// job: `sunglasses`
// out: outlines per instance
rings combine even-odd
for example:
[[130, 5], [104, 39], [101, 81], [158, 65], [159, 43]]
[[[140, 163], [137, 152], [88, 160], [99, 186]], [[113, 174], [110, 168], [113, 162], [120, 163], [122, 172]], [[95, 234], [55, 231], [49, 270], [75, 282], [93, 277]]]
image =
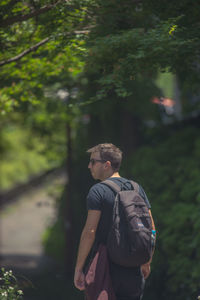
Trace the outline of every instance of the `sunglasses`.
[[89, 160], [89, 164], [90, 162], [93, 166], [96, 162], [100, 162], [104, 163], [107, 161], [103, 160], [94, 159], [93, 158]]

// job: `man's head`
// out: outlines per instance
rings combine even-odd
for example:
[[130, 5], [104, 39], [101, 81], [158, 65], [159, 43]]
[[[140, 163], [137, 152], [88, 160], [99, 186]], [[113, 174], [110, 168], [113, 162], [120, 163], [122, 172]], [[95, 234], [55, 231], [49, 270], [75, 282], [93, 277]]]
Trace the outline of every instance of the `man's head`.
[[110, 143], [103, 143], [105, 144], [100, 144], [89, 149], [89, 150], [86, 151], [91, 154], [90, 159], [90, 161], [88, 167], [91, 171], [91, 173], [94, 178], [94, 179], [98, 179], [102, 180], [106, 178], [106, 177], [110, 177], [113, 173], [118, 172], [121, 164], [122, 158], [122, 151], [114, 145]]

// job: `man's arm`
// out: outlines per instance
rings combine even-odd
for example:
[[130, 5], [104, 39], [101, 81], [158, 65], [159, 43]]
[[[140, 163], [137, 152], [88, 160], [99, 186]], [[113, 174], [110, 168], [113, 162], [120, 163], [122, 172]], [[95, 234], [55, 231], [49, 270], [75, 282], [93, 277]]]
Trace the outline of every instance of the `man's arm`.
[[[153, 254], [155, 249], [154, 247], [152, 254], [152, 256], [149, 262], [141, 266], [141, 270], [143, 274], [145, 280], [146, 279], [147, 279], [150, 274], [151, 271], [150, 264], [152, 260]], [[149, 213], [151, 218], [152, 224], [152, 230], [157, 230], [155, 229], [155, 225], [152, 215], [151, 211], [149, 208]], [[155, 237], [156, 239], [156, 236]]]
[[101, 210], [89, 210], [86, 222], [81, 235], [78, 252], [75, 270], [74, 281], [75, 286], [80, 290], [84, 290], [85, 288], [85, 277], [83, 273], [83, 268], [87, 257], [91, 249], [95, 239], [96, 231], [100, 218], [101, 214]]

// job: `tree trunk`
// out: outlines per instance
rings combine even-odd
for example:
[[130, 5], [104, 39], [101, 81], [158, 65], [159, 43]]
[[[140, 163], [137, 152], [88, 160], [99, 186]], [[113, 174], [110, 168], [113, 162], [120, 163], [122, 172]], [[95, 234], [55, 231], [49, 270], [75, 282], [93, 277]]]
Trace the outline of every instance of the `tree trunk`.
[[72, 275], [73, 273], [73, 259], [74, 259], [73, 255], [74, 251], [73, 228], [73, 212], [71, 203], [72, 187], [72, 145], [71, 128], [70, 121], [68, 121], [66, 125], [67, 145], [67, 173], [68, 179], [66, 195], [65, 216], [64, 214], [65, 222], [65, 237], [66, 245], [65, 252], [66, 250], [65, 257], [65, 261], [66, 271], [68, 275]]
[[137, 149], [140, 143], [139, 123], [139, 121], [133, 114], [128, 111], [124, 110], [122, 113], [121, 132], [121, 140], [120, 144], [122, 145], [123, 153], [126, 155], [128, 155], [133, 152]]

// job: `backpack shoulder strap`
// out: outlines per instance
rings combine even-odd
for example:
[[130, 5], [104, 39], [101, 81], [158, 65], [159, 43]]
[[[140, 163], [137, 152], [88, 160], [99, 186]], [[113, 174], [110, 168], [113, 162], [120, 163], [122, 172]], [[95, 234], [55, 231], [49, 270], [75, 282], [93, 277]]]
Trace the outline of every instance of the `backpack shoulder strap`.
[[135, 191], [139, 194], [139, 184], [131, 180], [130, 181]]
[[101, 183], [106, 185], [110, 187], [113, 191], [117, 193], [121, 191], [121, 188], [114, 182], [111, 180], [107, 179], [101, 182]]

